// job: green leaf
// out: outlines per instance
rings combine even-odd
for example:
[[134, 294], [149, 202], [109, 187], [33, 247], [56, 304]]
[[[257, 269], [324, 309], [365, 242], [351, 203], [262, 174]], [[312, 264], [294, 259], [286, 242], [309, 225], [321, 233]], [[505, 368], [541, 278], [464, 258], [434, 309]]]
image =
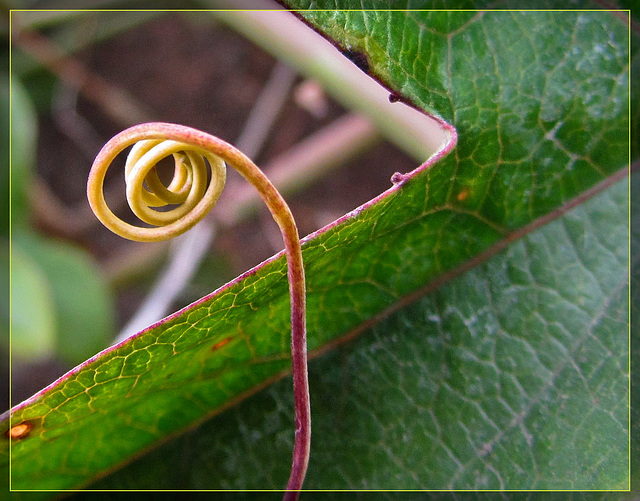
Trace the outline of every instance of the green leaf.
[[[109, 289], [96, 265], [83, 250], [71, 245], [51, 239], [44, 239], [26, 231], [12, 233], [12, 248], [19, 246], [40, 268], [48, 283], [55, 311], [54, 340], [55, 352], [71, 364], [78, 364], [97, 352], [113, 338], [115, 330], [115, 305]], [[33, 301], [15, 301], [14, 306], [29, 310], [34, 307]]]
[[14, 229], [19, 226], [24, 226], [28, 219], [28, 189], [35, 164], [37, 137], [37, 119], [35, 110], [29, 96], [18, 80], [14, 79], [11, 82], [11, 171], [10, 175], [11, 191], [11, 224]]
[[55, 345], [56, 331], [55, 327], [56, 315], [50, 284], [37, 261], [35, 260], [19, 246], [13, 245], [11, 251], [11, 263], [10, 267], [11, 279], [11, 349], [13, 357], [25, 359], [36, 359], [45, 357], [52, 353]]
[[[321, 352], [375, 324], [374, 330], [345, 351], [310, 364], [315, 422], [308, 488], [534, 488], [609, 489], [626, 487], [628, 471], [627, 277], [626, 186], [623, 181], [628, 160], [628, 26], [608, 12], [489, 12], [470, 16], [467, 12], [369, 12], [306, 13], [318, 27], [348, 48], [367, 51], [372, 73], [416, 104], [451, 121], [459, 133], [456, 150], [434, 165], [424, 164], [383, 195], [304, 241], [304, 255], [308, 276], [309, 346]], [[77, 488], [179, 432], [217, 414], [276, 379], [289, 367], [288, 301], [285, 263], [281, 255], [124, 343], [99, 354], [14, 410], [12, 425], [29, 422], [29, 435], [12, 443], [12, 488]], [[282, 382], [170, 446], [185, 452], [190, 487], [283, 488], [287, 478], [293, 431], [289, 381]], [[133, 478], [154, 488], [180, 470], [162, 451], [163, 467]], [[200, 457], [191, 455], [190, 439], [207, 444]], [[575, 212], [562, 215], [598, 192], [605, 192]], [[448, 285], [430, 296], [421, 297], [443, 283]], [[380, 322], [393, 309], [398, 314]], [[10, 426], [5, 414], [2, 431]]]
[[[0, 130], [2, 134], [2, 139], [0, 143], [0, 148], [4, 151], [9, 151], [10, 146], [9, 137], [9, 130], [10, 126], [9, 119], [10, 107], [9, 91], [8, 86], [5, 85], [0, 93], [0, 112], [4, 118], [0, 125]], [[9, 165], [8, 158], [5, 156], [4, 160], [0, 163], [0, 173], [2, 182], [5, 186], [9, 186]], [[4, 214], [9, 214], [10, 196], [9, 190], [3, 190], [0, 194], [0, 206]], [[0, 234], [6, 239], [8, 239], [9, 229], [9, 218], [5, 217], [0, 220]], [[9, 82], [9, 77], [7, 72], [0, 72], [1, 77], [3, 82]]]
[[[364, 334], [358, 340], [311, 363], [310, 378], [314, 424], [311, 460], [305, 487], [309, 489], [559, 489], [628, 488], [628, 336], [627, 227], [628, 183], [623, 181], [569, 214], [524, 238], [504, 252], [389, 317]], [[293, 413], [293, 400], [287, 379], [157, 450], [92, 486], [104, 489], [194, 488], [223, 489], [281, 488], [292, 443], [288, 425]]]

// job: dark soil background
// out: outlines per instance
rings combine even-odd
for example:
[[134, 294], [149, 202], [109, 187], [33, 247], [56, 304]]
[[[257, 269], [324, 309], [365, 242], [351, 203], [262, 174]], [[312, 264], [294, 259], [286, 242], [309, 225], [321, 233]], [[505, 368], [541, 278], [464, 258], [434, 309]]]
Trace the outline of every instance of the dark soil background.
[[[151, 120], [179, 123], [201, 129], [234, 143], [275, 64], [275, 59], [232, 30], [218, 23], [207, 13], [165, 13], [106, 40], [91, 44], [74, 55], [94, 74], [98, 75], [112, 85], [125, 89], [152, 115]], [[395, 171], [408, 172], [418, 166], [415, 162], [389, 143], [382, 142], [304, 191], [286, 197], [297, 220], [301, 236], [314, 231], [379, 194], [391, 186], [390, 177]], [[96, 144], [87, 141], [80, 146], [59, 125], [60, 121], [54, 112], [40, 110], [40, 121], [37, 172], [57, 199], [70, 209], [79, 213], [86, 210], [86, 179], [93, 157], [105, 141], [125, 127], [80, 92], [77, 99], [77, 112], [81, 120], [88, 121]], [[192, 290], [186, 292], [181, 307], [278, 252], [269, 233], [277, 231], [265, 208], [258, 216], [216, 234], [210, 265], [203, 265]], [[262, 165], [345, 113], [342, 107], [329, 99], [328, 113], [322, 118], [315, 117], [296, 103], [291, 92], [261, 154], [253, 160]], [[135, 245], [112, 234], [98, 223], [91, 224], [80, 234], [69, 236], [52, 227], [35, 213], [34, 224], [44, 234], [73, 241], [89, 250], [106, 268], [115, 261], [126, 261]], [[12, 400], [15, 405], [70, 369], [56, 359], [25, 370], [14, 371]], [[118, 325], [122, 326], [140, 303], [162, 264], [154, 262], [155, 270], [145, 278], [135, 277], [117, 282]], [[88, 14], [77, 31], [90, 34], [97, 21]]]

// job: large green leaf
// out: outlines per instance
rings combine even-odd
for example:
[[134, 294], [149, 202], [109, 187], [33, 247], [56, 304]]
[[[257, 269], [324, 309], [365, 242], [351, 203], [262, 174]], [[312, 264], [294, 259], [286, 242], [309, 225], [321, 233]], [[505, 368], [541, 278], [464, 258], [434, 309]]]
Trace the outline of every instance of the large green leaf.
[[[622, 182], [555, 222], [523, 239], [481, 266], [461, 276], [376, 325], [355, 342], [312, 362], [310, 376], [314, 422], [312, 457], [305, 487], [311, 489], [558, 489], [627, 488], [628, 465], [628, 311], [627, 244], [628, 183]], [[211, 488], [215, 489], [280, 488], [287, 475], [287, 458], [292, 444], [288, 423], [294, 410], [289, 380], [284, 380], [265, 391], [96, 484], [95, 488]]]
[[[315, 430], [308, 488], [625, 488], [628, 481], [627, 275], [626, 184], [621, 182], [628, 160], [628, 26], [610, 13], [325, 12], [307, 15], [347, 50], [367, 50], [370, 71], [420, 107], [435, 111], [458, 130], [458, 147], [438, 164], [423, 166], [382, 196], [305, 241], [304, 254], [308, 276], [309, 348], [320, 351], [378, 321], [374, 331], [344, 352], [311, 364]], [[29, 422], [30, 433], [12, 444], [12, 488], [77, 488], [176, 433], [219, 412], [281, 375], [289, 367], [286, 262], [279, 256], [123, 344], [102, 352], [14, 410], [13, 423]], [[190, 488], [281, 488], [286, 480], [293, 432], [289, 384], [287, 380], [168, 447], [190, 453], [189, 441], [203, 442], [202, 457], [189, 457]], [[176, 469], [164, 451], [151, 477], [131, 467], [122, 474], [129, 485], [155, 488]], [[407, 303], [502, 250], [511, 242], [530, 233], [527, 238], [411, 306]], [[599, 197], [547, 227], [539, 228], [604, 189]], [[376, 316], [390, 309], [402, 310], [381, 324]], [[113, 476], [102, 487], [118, 485]]]

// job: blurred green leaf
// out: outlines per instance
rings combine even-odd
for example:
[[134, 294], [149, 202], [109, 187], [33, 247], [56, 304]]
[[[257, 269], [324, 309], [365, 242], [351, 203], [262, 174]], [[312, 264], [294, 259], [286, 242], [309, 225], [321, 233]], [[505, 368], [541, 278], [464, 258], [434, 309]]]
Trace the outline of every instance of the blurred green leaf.
[[[321, 30], [348, 49], [366, 51], [372, 73], [413, 102], [450, 120], [460, 134], [456, 150], [434, 166], [424, 166], [387, 194], [304, 242], [304, 255], [308, 276], [309, 348], [324, 350], [367, 325], [379, 324], [340, 358], [336, 355], [312, 364], [314, 442], [307, 488], [399, 488], [624, 489], [628, 480], [628, 358], [627, 185], [622, 180], [628, 160], [628, 26], [608, 12], [485, 12], [342, 12], [304, 13]], [[227, 407], [279, 377], [289, 366], [288, 302], [285, 261], [281, 258], [268, 262], [172, 317], [90, 360], [15, 410], [13, 424], [26, 420], [33, 426], [29, 436], [12, 445], [13, 488], [77, 488]], [[287, 479], [294, 428], [288, 380], [170, 446], [183, 452], [180, 468], [161, 451], [162, 463], [135, 463], [123, 483], [152, 489], [190, 474], [189, 488], [282, 488]], [[444, 281], [451, 283], [412, 305], [407, 304]], [[604, 193], [564, 216], [571, 205], [586, 202], [592, 190]], [[382, 323], [377, 316], [391, 307], [400, 311]], [[195, 440], [207, 445], [199, 457], [189, 442]], [[114, 487], [120, 482], [115, 475], [100, 485]], [[483, 266], [467, 271], [489, 255], [495, 256]], [[2, 432], [10, 425], [5, 413]]]
[[[8, 369], [9, 355], [9, 332], [10, 316], [9, 312], [10, 282], [10, 270], [9, 247], [9, 243], [7, 238], [1, 236], [0, 241], [0, 281], [3, 285], [2, 292], [0, 296], [0, 353], [7, 356], [2, 358], [6, 363]], [[0, 367], [2, 367], [2, 362], [0, 362]]]
[[78, 364], [109, 344], [115, 333], [115, 306], [112, 294], [96, 264], [85, 251], [69, 244], [49, 239], [45, 239], [28, 232], [13, 232], [12, 245], [19, 245], [40, 267], [50, 286], [56, 313], [56, 334], [55, 351], [60, 358], [73, 365]]
[[[23, 359], [30, 359], [58, 355], [74, 366], [103, 348], [113, 336], [115, 311], [112, 297], [98, 269], [85, 252], [64, 243], [38, 237], [30, 228], [29, 192], [36, 160], [37, 142], [37, 116], [28, 94], [20, 82], [14, 78], [11, 84], [11, 157], [12, 295], [11, 321], [13, 354]], [[14, 260], [17, 267], [13, 274]]]
[[[5, 85], [0, 93], [0, 108], [1, 116], [4, 118], [0, 126], [0, 130], [2, 133], [2, 138], [0, 144], [0, 148], [4, 151], [9, 151], [9, 115], [10, 111], [9, 92], [8, 85]], [[5, 189], [0, 192], [0, 206], [5, 216], [0, 219], [0, 235], [8, 239], [9, 229], [9, 200], [10, 194], [8, 189]], [[4, 186], [9, 186], [9, 160], [6, 155], [0, 162], [0, 175]], [[9, 78], [7, 73], [1, 73], [3, 82], [9, 82]]]
[[38, 262], [31, 257], [21, 246], [12, 244], [11, 253], [11, 353], [16, 359], [31, 360], [47, 357], [53, 352], [56, 338], [55, 309], [50, 285]]
[[13, 228], [24, 227], [28, 224], [29, 211], [28, 206], [28, 191], [35, 166], [37, 139], [37, 115], [28, 95], [18, 80], [13, 79], [11, 83], [11, 169], [10, 177], [11, 187], [11, 224]]

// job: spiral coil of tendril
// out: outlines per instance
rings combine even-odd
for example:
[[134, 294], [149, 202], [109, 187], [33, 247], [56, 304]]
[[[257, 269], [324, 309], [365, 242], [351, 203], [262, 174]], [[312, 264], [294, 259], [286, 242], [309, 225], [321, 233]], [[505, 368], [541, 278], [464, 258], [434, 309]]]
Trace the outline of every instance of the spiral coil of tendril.
[[[147, 242], [164, 240], [180, 234], [189, 229], [202, 219], [217, 202], [226, 180], [226, 165], [231, 166], [256, 188], [280, 228], [285, 246], [291, 302], [291, 348], [296, 427], [292, 467], [285, 497], [295, 499], [302, 486], [308, 465], [310, 449], [311, 425], [309, 390], [307, 371], [305, 274], [298, 231], [290, 209], [280, 194], [264, 174], [248, 157], [231, 145], [212, 135], [182, 125], [163, 123], [148, 123], [131, 127], [113, 137], [101, 150], [92, 165], [87, 186], [87, 194], [91, 208], [102, 223], [118, 235], [133, 240]], [[132, 145], [125, 164], [126, 195], [130, 208], [139, 219], [153, 227], [140, 227], [129, 224], [115, 215], [107, 205], [103, 191], [106, 172], [117, 156]], [[174, 159], [174, 171], [172, 180], [166, 187], [160, 179], [155, 168], [160, 161], [170, 156]], [[169, 210], [154, 210], [161, 207]]]
[[[92, 170], [89, 188], [91, 204], [98, 218], [112, 231], [128, 239], [140, 241], [157, 241], [173, 237], [191, 228], [208, 213], [218, 200], [226, 181], [226, 163], [218, 156], [198, 146], [180, 141], [157, 139], [141, 139], [134, 144], [126, 159], [125, 167], [126, 199], [133, 213], [142, 221], [155, 227], [139, 227], [128, 224], [113, 213], [106, 203], [103, 193], [104, 176], [109, 165], [97, 159]], [[174, 159], [174, 170], [172, 180], [166, 187], [160, 179], [155, 168], [159, 162], [170, 155]], [[111, 161], [129, 144], [119, 144], [114, 156], [109, 144], [102, 150], [110, 152]], [[160, 212], [156, 208], [168, 208]]]

